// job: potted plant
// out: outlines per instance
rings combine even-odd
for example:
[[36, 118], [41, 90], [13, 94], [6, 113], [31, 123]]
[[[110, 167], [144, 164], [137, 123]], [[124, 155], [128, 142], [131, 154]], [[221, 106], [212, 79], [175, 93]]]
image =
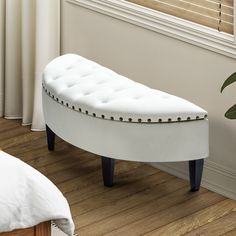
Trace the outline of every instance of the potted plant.
[[[223, 90], [228, 86], [236, 81], [236, 72], [235, 72], [226, 79], [221, 88], [221, 94]], [[236, 104], [234, 105], [226, 111], [225, 116], [226, 118], [231, 119], [236, 119]]]

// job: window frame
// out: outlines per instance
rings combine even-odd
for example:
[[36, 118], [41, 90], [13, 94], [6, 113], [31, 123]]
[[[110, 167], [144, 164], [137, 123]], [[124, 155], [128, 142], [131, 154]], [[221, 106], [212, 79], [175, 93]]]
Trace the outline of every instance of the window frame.
[[173, 16], [151, 9], [123, 0], [65, 0], [69, 3], [75, 4], [106, 15], [125, 21], [156, 32], [189, 43], [212, 51], [232, 58], [236, 59], [236, 0], [234, 0], [234, 35], [230, 35], [223, 32], [218, 32], [218, 31], [205, 26], [201, 25]]

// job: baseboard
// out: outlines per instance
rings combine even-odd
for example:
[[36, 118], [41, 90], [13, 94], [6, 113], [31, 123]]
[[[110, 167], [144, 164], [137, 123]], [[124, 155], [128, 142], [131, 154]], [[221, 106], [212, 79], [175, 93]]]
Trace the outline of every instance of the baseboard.
[[[236, 200], [236, 172], [228, 168], [223, 167], [220, 165], [209, 160], [206, 160], [205, 162], [202, 182], [202, 186], [210, 190], [218, 193], [232, 199]], [[180, 178], [188, 180], [189, 179], [188, 170], [188, 163], [186, 162], [183, 162], [179, 163], [151, 163], [149, 164], [159, 169], [169, 173]]]

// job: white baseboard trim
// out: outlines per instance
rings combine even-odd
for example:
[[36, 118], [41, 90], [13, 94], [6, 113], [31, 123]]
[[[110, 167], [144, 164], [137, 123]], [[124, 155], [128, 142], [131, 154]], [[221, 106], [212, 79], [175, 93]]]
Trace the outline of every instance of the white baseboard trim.
[[[236, 200], [236, 175], [235, 171], [224, 167], [222, 167], [218, 164], [209, 160], [206, 160], [205, 162], [202, 182], [202, 186], [210, 190], [218, 193], [232, 199]], [[181, 163], [148, 163], [151, 165], [159, 169], [169, 173], [180, 178], [184, 179], [189, 180], [188, 168], [188, 164], [187, 162], [183, 162]]]

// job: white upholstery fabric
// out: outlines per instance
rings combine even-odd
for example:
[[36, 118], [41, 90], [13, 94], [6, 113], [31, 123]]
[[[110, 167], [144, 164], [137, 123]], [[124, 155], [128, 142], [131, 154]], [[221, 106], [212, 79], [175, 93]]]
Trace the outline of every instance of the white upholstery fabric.
[[206, 118], [207, 112], [195, 105], [181, 98], [156, 90], [135, 82], [108, 69], [99, 65], [80, 56], [72, 54], [67, 54], [52, 61], [46, 68], [44, 73], [43, 84], [44, 88], [50, 96], [64, 105], [81, 112], [97, 117], [121, 121], [140, 122], [167, 122], [202, 119]]
[[[74, 225], [68, 203], [64, 196], [52, 182], [39, 172], [30, 166], [18, 159], [2, 151], [0, 151], [0, 196], [0, 236], [2, 232], [8, 232], [17, 229], [32, 227], [42, 222], [45, 222], [53, 219], [59, 228], [69, 235], [72, 236], [74, 232]], [[12, 233], [12, 235], [18, 235], [20, 234]]]
[[115, 159], [136, 161], [149, 162], [161, 162], [182, 161], [199, 159], [208, 157], [208, 120], [206, 119], [188, 122], [156, 123], [136, 123], [122, 122], [96, 118], [74, 111], [63, 106], [52, 99], [43, 91], [43, 105], [46, 123], [59, 137], [76, 146], [93, 153], [103, 156], [110, 157]]
[[69, 54], [58, 58], [51, 62], [45, 69], [43, 81], [43, 106], [46, 123], [61, 138], [74, 145], [96, 154], [117, 159], [150, 162], [161, 162], [195, 160], [208, 157], [208, 120], [206, 117], [207, 113], [202, 109], [183, 99], [152, 89], [121, 76], [112, 71], [93, 62], [76, 55]]

